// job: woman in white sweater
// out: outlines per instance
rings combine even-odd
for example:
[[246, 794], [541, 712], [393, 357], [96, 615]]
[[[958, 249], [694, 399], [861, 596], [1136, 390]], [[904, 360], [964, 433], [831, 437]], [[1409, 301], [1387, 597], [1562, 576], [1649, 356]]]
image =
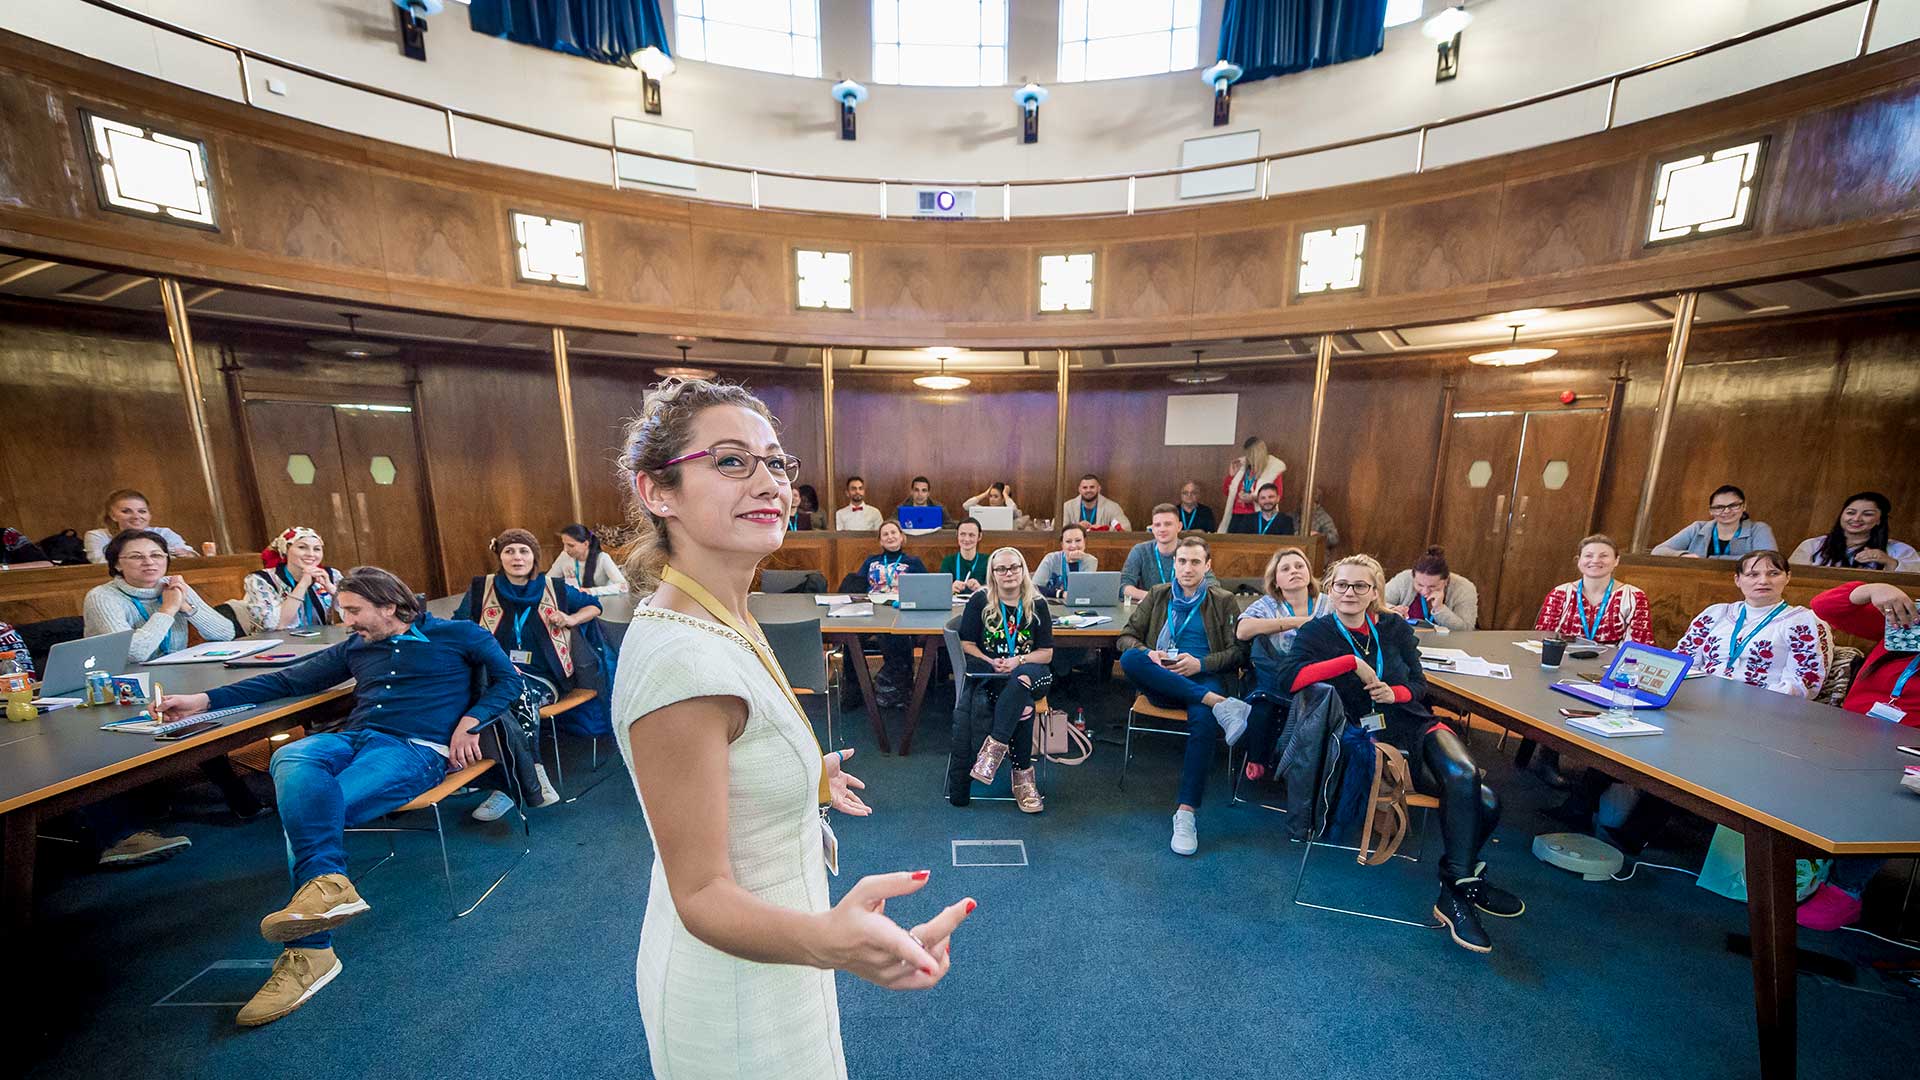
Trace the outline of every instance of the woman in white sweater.
[[200, 598], [181, 578], [169, 576], [166, 539], [148, 530], [122, 530], [108, 542], [103, 554], [112, 579], [88, 592], [83, 603], [84, 632], [88, 637], [134, 629], [128, 660], [139, 664], [188, 646], [188, 623], [208, 641], [232, 640], [236, 632], [232, 622]]
[[563, 552], [552, 565], [548, 574], [550, 578], [564, 582], [589, 596], [603, 596], [624, 594], [629, 590], [628, 582], [618, 564], [602, 550], [597, 536], [583, 524], [574, 523], [564, 526], [558, 533]]

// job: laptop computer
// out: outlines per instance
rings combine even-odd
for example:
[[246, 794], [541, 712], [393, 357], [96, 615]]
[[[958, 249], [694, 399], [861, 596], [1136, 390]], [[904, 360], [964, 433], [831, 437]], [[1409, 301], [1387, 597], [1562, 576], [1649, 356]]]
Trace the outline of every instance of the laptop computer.
[[1692, 657], [1635, 642], [1626, 642], [1618, 649], [1602, 683], [1590, 684], [1580, 681], [1560, 681], [1550, 684], [1552, 689], [1606, 709], [1613, 707], [1611, 681], [1614, 672], [1628, 656], [1637, 659], [1640, 674], [1635, 694], [1637, 699], [1634, 709], [1662, 709], [1670, 703], [1692, 666]]
[[1014, 527], [1014, 519], [1013, 508], [1005, 506], [987, 506], [981, 505], [970, 508], [970, 514], [973, 520], [977, 521], [983, 531], [1011, 531]]
[[1066, 600], [1070, 605], [1102, 607], [1119, 605], [1120, 600], [1120, 572], [1104, 572], [1090, 571], [1066, 573]]
[[944, 573], [904, 573], [899, 575], [897, 580], [899, 592], [897, 605], [900, 610], [951, 610], [953, 575]]
[[923, 507], [904, 505], [898, 508], [898, 520], [903, 530], [939, 530], [944, 523], [944, 509], [936, 505]]
[[84, 690], [89, 672], [99, 671], [122, 675], [127, 667], [131, 639], [135, 631], [128, 630], [115, 633], [84, 638], [55, 644], [50, 649], [40, 691], [41, 696], [69, 696]]

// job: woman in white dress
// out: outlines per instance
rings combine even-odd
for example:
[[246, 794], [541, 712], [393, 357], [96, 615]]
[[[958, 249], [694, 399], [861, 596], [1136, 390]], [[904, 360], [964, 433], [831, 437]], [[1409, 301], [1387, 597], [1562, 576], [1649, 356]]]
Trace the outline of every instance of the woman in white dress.
[[824, 756], [747, 607], [753, 571], [785, 537], [798, 461], [783, 453], [766, 407], [740, 386], [671, 379], [655, 388], [628, 429], [619, 464], [636, 497], [632, 519], [639, 535], [627, 568], [643, 589], [660, 582], [626, 634], [613, 697], [614, 731], [641, 801], [655, 853], [636, 969], [638, 997], [654, 1074], [658, 1079], [845, 1077], [833, 971], [843, 969], [887, 989], [924, 989], [937, 984], [949, 968], [949, 935], [975, 904], [960, 900], [909, 931], [883, 914], [885, 902], [923, 887], [928, 870], [865, 877], [834, 905], [826, 887], [833, 842], [824, 807], [855, 815], [871, 813], [854, 791], [865, 786], [840, 768], [850, 750]]
[[1785, 557], [1775, 550], [1754, 551], [1740, 558], [1734, 580], [1744, 596], [1742, 601], [1713, 605], [1699, 613], [1679, 642], [1676, 650], [1692, 657], [1698, 670], [1792, 696], [1809, 697], [1817, 694], [1825, 682], [1832, 656], [1831, 631], [1811, 609], [1787, 603], [1783, 595], [1790, 578]]

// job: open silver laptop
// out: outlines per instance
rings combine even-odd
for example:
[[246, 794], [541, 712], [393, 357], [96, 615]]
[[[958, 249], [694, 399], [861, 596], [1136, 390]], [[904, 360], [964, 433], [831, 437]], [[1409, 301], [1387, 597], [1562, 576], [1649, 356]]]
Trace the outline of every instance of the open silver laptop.
[[899, 589], [898, 606], [899, 610], [924, 610], [947, 611], [952, 608], [952, 595], [953, 575], [944, 573], [902, 573], [897, 580]]
[[1013, 508], [1005, 506], [992, 506], [978, 505], [969, 509], [970, 517], [979, 523], [983, 531], [1011, 531], [1014, 526]]
[[1120, 600], [1120, 572], [1073, 572], [1066, 575], [1066, 600], [1070, 605], [1102, 607], [1119, 605]]
[[89, 672], [102, 671], [112, 674], [125, 674], [133, 630], [56, 643], [50, 649], [41, 689], [41, 696], [70, 696], [83, 690]]

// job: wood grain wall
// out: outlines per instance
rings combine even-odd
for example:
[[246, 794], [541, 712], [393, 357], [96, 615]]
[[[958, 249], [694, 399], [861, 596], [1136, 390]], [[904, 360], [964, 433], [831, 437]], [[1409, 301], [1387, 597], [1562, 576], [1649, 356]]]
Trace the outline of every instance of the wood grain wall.
[[[131, 73], [10, 34], [0, 35], [0, 246], [231, 285], [261, 285], [345, 300], [548, 325], [827, 345], [1090, 346], [1310, 333], [1660, 293], [1791, 274], [1920, 252], [1920, 158], [1888, 150], [1920, 121], [1920, 43], [1910, 43], [1738, 96], [1562, 143], [1375, 182], [1133, 215], [952, 222], [758, 210], [567, 181], [428, 153], [312, 125]], [[79, 109], [158, 124], [206, 143], [221, 219], [217, 233], [102, 211], [92, 193], [79, 128]], [[1768, 172], [1750, 229], [1652, 249], [1642, 245], [1656, 165], [1726, 139], [1770, 136]], [[514, 282], [506, 235], [510, 208], [584, 222], [591, 288], [575, 290]], [[1293, 288], [1302, 232], [1361, 221], [1370, 225], [1367, 280], [1354, 292], [1300, 298]], [[797, 311], [792, 269], [796, 247], [851, 252], [855, 301], [852, 312]], [[1041, 254], [1088, 251], [1096, 255], [1095, 306], [1089, 313], [1039, 314], [1036, 279]]]
[[[836, 483], [858, 473], [866, 480], [869, 500], [888, 514], [906, 500], [913, 476], [929, 476], [934, 498], [946, 507], [950, 517], [964, 517], [963, 501], [997, 481], [1009, 482], [1022, 511], [1045, 519], [1054, 483], [1057, 400], [1054, 374], [976, 376], [971, 386], [955, 392], [931, 391], [912, 385], [910, 374], [835, 373]], [[845, 502], [840, 492], [821, 496], [835, 508]]]

